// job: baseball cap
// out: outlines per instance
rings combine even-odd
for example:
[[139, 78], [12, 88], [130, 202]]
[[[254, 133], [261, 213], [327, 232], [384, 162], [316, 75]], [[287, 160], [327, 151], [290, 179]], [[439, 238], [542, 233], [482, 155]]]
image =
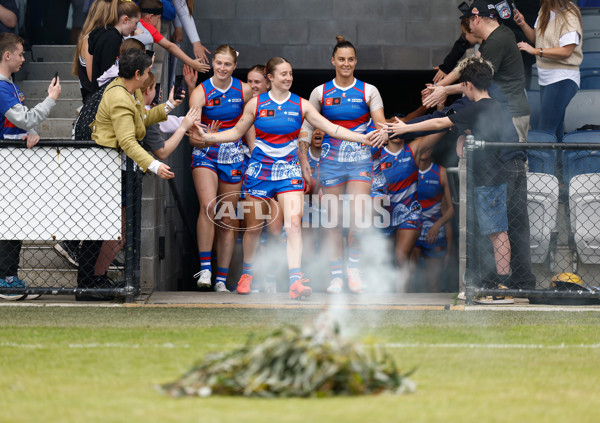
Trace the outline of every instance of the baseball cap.
[[464, 12], [460, 19], [468, 18], [472, 16], [476, 16], [487, 17], [493, 18], [498, 17], [498, 12], [494, 4], [489, 3], [485, 0], [474, 0], [468, 10]]

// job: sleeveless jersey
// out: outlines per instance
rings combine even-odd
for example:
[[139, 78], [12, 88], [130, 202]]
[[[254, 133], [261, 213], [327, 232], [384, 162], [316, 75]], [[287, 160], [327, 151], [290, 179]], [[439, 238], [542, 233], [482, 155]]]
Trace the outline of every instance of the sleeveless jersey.
[[395, 226], [407, 220], [420, 220], [421, 207], [417, 199], [417, 193], [418, 167], [416, 164], [413, 153], [409, 145], [404, 144], [401, 150], [396, 153], [391, 153], [385, 148], [381, 151], [380, 162], [380, 169], [386, 180], [386, 191], [390, 199], [390, 205], [392, 214], [391, 219], [391, 226]]
[[[322, 115], [333, 123], [359, 133], [365, 133], [370, 117], [370, 108], [366, 101], [365, 83], [356, 79], [354, 84], [350, 87], [343, 89], [337, 88], [331, 80], [323, 85], [323, 91], [321, 109]], [[365, 160], [370, 158], [370, 148], [365, 145], [333, 138], [325, 134], [322, 147], [322, 159], [344, 162], [353, 162]]]
[[256, 115], [254, 123], [256, 135], [255, 147], [247, 171], [247, 175], [257, 179], [274, 181], [302, 177], [301, 170], [299, 164], [297, 146], [297, 139], [303, 121], [301, 99], [298, 95], [290, 93], [287, 100], [281, 103], [274, 101], [269, 92], [258, 95]]
[[[444, 190], [441, 182], [440, 169], [440, 165], [432, 163], [428, 170], [424, 171], [419, 170], [418, 187], [417, 185], [418, 199], [422, 208], [422, 216], [423, 224], [420, 239], [424, 240], [430, 227], [441, 218], [441, 206]], [[445, 225], [440, 228], [438, 238], [445, 236]]]
[[11, 82], [2, 80], [0, 84], [0, 139], [22, 139], [27, 133], [27, 131], [17, 127], [5, 117], [5, 113], [11, 108], [17, 104], [24, 104], [25, 98], [17, 86]]
[[[238, 78], [233, 78], [230, 87], [223, 91], [213, 86], [212, 78], [201, 83], [205, 94], [205, 105], [202, 109], [202, 123], [208, 125], [217, 120], [221, 122], [220, 132], [232, 128], [237, 123], [243, 112], [244, 106], [244, 99], [242, 87], [242, 83]], [[233, 142], [221, 144], [217, 143], [202, 149], [194, 148], [193, 153], [195, 155], [203, 156], [217, 163], [226, 164], [238, 163], [243, 161], [242, 139]]]

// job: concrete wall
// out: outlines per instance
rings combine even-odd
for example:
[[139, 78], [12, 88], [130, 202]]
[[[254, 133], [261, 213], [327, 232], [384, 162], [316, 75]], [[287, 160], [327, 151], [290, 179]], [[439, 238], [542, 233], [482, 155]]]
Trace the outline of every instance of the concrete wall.
[[336, 35], [342, 35], [358, 47], [359, 65], [360, 69], [407, 70], [423, 70], [439, 64], [460, 33], [459, 22], [458, 0], [196, 0], [194, 14], [199, 34], [203, 43], [212, 51], [220, 44], [228, 43], [240, 52], [238, 68], [248, 68], [256, 63], [264, 63], [271, 57], [278, 55], [286, 57], [296, 69], [328, 69]]

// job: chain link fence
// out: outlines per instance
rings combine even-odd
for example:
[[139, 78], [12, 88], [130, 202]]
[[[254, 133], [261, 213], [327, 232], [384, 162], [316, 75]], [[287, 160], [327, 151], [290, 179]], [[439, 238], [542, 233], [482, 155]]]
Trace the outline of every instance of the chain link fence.
[[3, 140], [0, 144], [0, 196], [2, 203], [0, 210], [0, 295], [7, 299], [18, 299], [28, 295], [55, 294], [72, 294], [79, 300], [107, 299], [119, 297], [131, 302], [139, 292], [139, 254], [141, 215], [141, 174], [130, 159], [125, 159], [117, 150], [100, 147], [93, 141], [75, 141], [41, 140], [34, 148], [26, 149], [23, 141]]
[[[465, 196], [466, 217], [462, 234], [466, 239], [464, 277], [467, 303], [486, 297], [496, 299], [515, 297], [527, 297], [531, 303], [562, 304], [579, 304], [600, 303], [600, 183], [600, 144], [593, 144], [583, 131], [581, 136], [566, 137], [563, 143], [538, 142], [534, 143], [488, 143], [468, 137], [465, 147], [466, 159], [466, 188], [461, 195]], [[518, 159], [511, 159], [500, 165], [505, 176], [504, 186], [478, 187], [478, 176], [474, 171], [477, 154], [494, 154], [498, 157], [518, 156], [521, 151], [527, 155], [527, 164]]]

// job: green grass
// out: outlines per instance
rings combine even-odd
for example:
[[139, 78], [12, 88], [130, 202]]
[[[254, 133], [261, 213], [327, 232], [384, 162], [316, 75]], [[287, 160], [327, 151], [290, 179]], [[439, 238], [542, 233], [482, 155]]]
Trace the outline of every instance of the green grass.
[[[160, 395], [154, 386], [176, 379], [207, 352], [233, 348], [242, 343], [250, 332], [264, 333], [283, 323], [302, 323], [315, 317], [318, 312], [311, 310], [252, 310], [173, 308], [107, 308], [13, 307], [0, 307], [0, 422], [145, 422], [349, 422], [520, 422], [597, 422], [600, 418], [600, 371], [598, 367], [600, 349], [580, 346], [600, 343], [600, 313], [471, 311], [420, 312], [414, 311], [373, 311], [353, 310], [345, 313], [345, 334], [372, 342], [414, 344], [403, 348], [389, 348], [403, 370], [418, 369], [411, 379], [418, 383], [417, 394], [402, 396], [377, 396], [325, 399], [281, 399], [269, 400], [223, 397], [174, 399]], [[535, 348], [506, 348], [506, 344], [539, 346]]]

